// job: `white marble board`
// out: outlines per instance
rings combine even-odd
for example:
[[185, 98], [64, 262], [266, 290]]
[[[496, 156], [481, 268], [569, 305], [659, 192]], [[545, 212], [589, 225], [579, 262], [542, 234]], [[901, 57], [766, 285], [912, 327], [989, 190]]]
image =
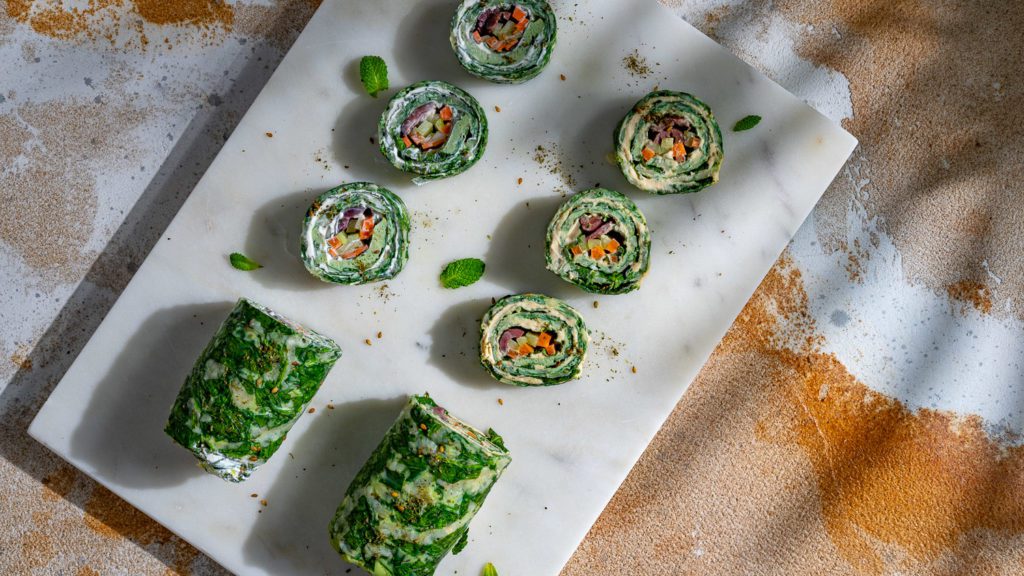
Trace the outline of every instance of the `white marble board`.
[[[397, 414], [407, 394], [426, 391], [461, 418], [504, 434], [514, 461], [473, 523], [467, 550], [442, 562], [440, 574], [474, 575], [490, 560], [503, 576], [555, 575], [563, 566], [769, 268], [857, 144], [851, 136], [652, 0], [555, 1], [560, 37], [550, 65], [538, 78], [519, 86], [490, 85], [463, 72], [448, 46], [447, 27], [455, 3], [437, 0], [325, 1], [106, 318], [29, 428], [32, 436], [233, 571], [242, 574], [329, 574], [346, 568], [328, 544], [326, 526], [349, 481]], [[314, 401], [316, 412], [303, 417], [273, 460], [242, 485], [228, 484], [197, 469], [191, 456], [162, 434], [166, 416], [186, 372], [235, 300], [243, 294], [336, 339], [345, 352]], [[402, 195], [413, 213], [411, 258], [402, 274], [385, 285], [331, 286], [309, 277], [297, 257], [301, 216], [315, 195], [343, 181], [373, 180]], [[632, 104], [655, 86], [691, 91], [709, 103], [723, 125], [725, 160], [720, 184], [696, 195], [656, 197], [633, 189], [607, 160], [614, 126]], [[653, 236], [652, 269], [641, 290], [628, 295], [596, 297], [584, 293], [544, 270], [543, 232], [564, 193], [598, 184], [628, 193], [646, 214]], [[389, 165], [369, 141], [389, 95], [421, 78], [449, 80], [476, 95], [489, 115], [490, 141], [482, 162], [461, 176], [418, 187]], [[566, 300], [582, 312], [595, 337], [583, 379], [555, 388], [517, 389], [492, 382], [477, 363], [478, 320], [494, 297], [525, 291], [543, 292]], [[488, 267], [484, 280], [460, 291], [442, 290], [436, 277], [446, 261], [465, 256], [483, 257]], [[357, 61], [363, 54], [379, 54], [390, 64], [392, 90], [373, 100], [357, 84]], [[233, 270], [225, 256], [242, 250], [267, 267], [251, 274]], [[636, 49], [653, 71], [642, 78], [628, 72], [622, 60]], [[749, 113], [765, 117], [756, 130], [733, 134], [731, 124]], [[544, 164], [535, 161], [537, 145], [546, 148]]]

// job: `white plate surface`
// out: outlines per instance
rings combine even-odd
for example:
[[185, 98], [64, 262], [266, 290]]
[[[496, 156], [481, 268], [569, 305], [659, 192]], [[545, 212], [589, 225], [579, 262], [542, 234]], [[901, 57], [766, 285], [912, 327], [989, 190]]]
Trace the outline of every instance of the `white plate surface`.
[[[29, 433], [79, 468], [235, 572], [247, 574], [336, 574], [345, 567], [328, 543], [326, 526], [347, 485], [395, 417], [407, 394], [426, 391], [460, 417], [503, 433], [514, 460], [472, 525], [467, 550], [442, 562], [440, 574], [477, 574], [484, 562], [494, 562], [503, 576], [554, 575], [563, 566], [762, 278], [857, 144], [851, 136], [651, 0], [555, 1], [560, 37], [550, 64], [540, 77], [520, 86], [496, 86], [462, 72], [448, 45], [447, 26], [454, 4], [438, 0], [325, 1], [152, 252], [36, 418]], [[162, 434], [168, 410], [189, 368], [235, 300], [243, 294], [336, 339], [346, 352], [277, 456], [243, 485], [228, 484], [199, 470], [187, 453]], [[297, 258], [301, 216], [315, 195], [340, 182], [374, 180], [401, 195], [413, 213], [412, 252], [405, 272], [385, 286], [342, 287], [321, 283], [307, 274]], [[655, 86], [690, 91], [709, 103], [722, 123], [726, 156], [720, 183], [698, 195], [654, 197], [633, 189], [607, 160], [615, 124], [634, 102]], [[594, 298], [544, 270], [543, 232], [564, 193], [598, 184], [628, 193], [646, 214], [653, 234], [652, 271], [638, 293]], [[461, 176], [418, 187], [386, 163], [370, 140], [387, 98], [395, 89], [421, 79], [447, 79], [476, 95], [489, 115], [490, 141], [483, 161]], [[477, 364], [478, 320], [494, 297], [524, 291], [543, 292], [566, 300], [582, 312], [595, 337], [584, 379], [555, 388], [515, 389], [491, 381]], [[486, 279], [468, 288], [450, 292], [438, 286], [438, 272], [451, 258], [481, 256], [488, 264]], [[390, 65], [393, 90], [376, 100], [363, 93], [356, 77], [357, 60], [364, 54], [382, 55]], [[226, 254], [242, 250], [267, 268], [247, 274], [230, 268]], [[642, 78], [628, 72], [622, 60], [636, 49], [652, 70]], [[751, 112], [765, 118], [752, 132], [732, 133], [731, 124]]]

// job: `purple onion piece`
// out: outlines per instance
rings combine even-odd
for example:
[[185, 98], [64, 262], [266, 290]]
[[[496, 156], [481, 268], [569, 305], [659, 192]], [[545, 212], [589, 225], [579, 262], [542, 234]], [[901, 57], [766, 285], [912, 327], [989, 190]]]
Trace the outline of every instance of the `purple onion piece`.
[[591, 232], [601, 225], [603, 221], [601, 217], [597, 215], [589, 214], [591, 215], [584, 215], [579, 218], [579, 222], [582, 229], [586, 232]]
[[477, 20], [475, 28], [476, 31], [483, 32], [485, 24], [491, 13], [497, 11], [497, 8], [490, 8], [481, 12]]
[[589, 240], [593, 239], [598, 238], [604, 234], [612, 230], [614, 226], [611, 222], [606, 222], [599, 227], [588, 235], [587, 238]]
[[401, 125], [401, 135], [406, 136], [421, 122], [431, 113], [435, 111], [437, 107], [437, 104], [433, 102], [428, 102], [428, 103], [421, 105], [412, 112]]
[[513, 339], [518, 338], [525, 335], [525, 331], [518, 328], [509, 328], [503, 332], [499, 339], [499, 349], [502, 354], [506, 354], [508, 350], [509, 344]]

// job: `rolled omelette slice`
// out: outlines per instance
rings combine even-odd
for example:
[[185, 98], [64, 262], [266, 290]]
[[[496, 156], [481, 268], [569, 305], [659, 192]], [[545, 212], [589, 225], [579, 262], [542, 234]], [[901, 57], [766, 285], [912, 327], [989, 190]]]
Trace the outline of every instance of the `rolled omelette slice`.
[[650, 234], [645, 217], [631, 200], [619, 192], [600, 188], [595, 188], [575, 194], [559, 208], [549, 224], [546, 239], [546, 267], [566, 280], [589, 292], [603, 294], [623, 294], [637, 289], [648, 270], [650, 259]]
[[481, 323], [480, 357], [482, 365], [494, 378], [503, 383], [519, 386], [546, 386], [560, 384], [576, 378], [580, 375], [589, 343], [589, 333], [583, 319], [575, 309], [558, 299], [539, 294], [509, 295], [497, 301], [484, 316]]
[[398, 169], [417, 175], [413, 182], [419, 183], [454, 176], [467, 170], [481, 158], [485, 150], [488, 136], [488, 128], [486, 116], [476, 99], [462, 89], [442, 81], [422, 81], [403, 89], [391, 99], [379, 122], [378, 131], [381, 152]]
[[470, 522], [511, 459], [500, 436], [492, 430], [482, 433], [448, 413], [428, 396], [412, 396], [388, 432], [350, 484], [329, 526], [330, 542], [346, 561], [364, 568], [375, 576], [431, 576], [449, 551], [459, 552], [466, 544]]
[[514, 3], [498, 0], [463, 0], [453, 17], [450, 36], [451, 45], [460, 62], [467, 71], [476, 76], [497, 83], [521, 83], [537, 76], [548, 63], [556, 42], [557, 29], [556, 18], [548, 2], [544, 0], [520, 0]]
[[618, 125], [614, 136], [615, 154], [620, 168], [627, 179], [640, 189], [657, 194], [693, 193], [717, 182], [724, 152], [720, 128], [710, 108], [702, 101], [688, 93], [663, 90], [650, 93], [635, 104]]
[[195, 363], [173, 405], [165, 431], [173, 440], [193, 453], [206, 471], [232, 482], [242, 482], [277, 451], [289, 431], [302, 414], [342, 351], [331, 339], [305, 328], [252, 301], [241, 298]]
[[326, 192], [314, 201], [304, 218], [301, 246], [301, 258], [308, 271], [318, 278], [327, 282], [354, 285], [390, 279], [400, 273], [408, 259], [410, 223], [408, 211], [402, 199], [384, 187], [368, 182], [347, 183]]

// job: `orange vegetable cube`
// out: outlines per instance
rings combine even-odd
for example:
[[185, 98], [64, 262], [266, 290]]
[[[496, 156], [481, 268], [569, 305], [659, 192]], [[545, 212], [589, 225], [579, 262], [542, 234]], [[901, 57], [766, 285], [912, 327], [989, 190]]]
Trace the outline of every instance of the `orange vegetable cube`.
[[449, 106], [446, 105], [441, 108], [439, 115], [442, 120], [449, 121], [453, 118], [453, 112]]
[[619, 242], [613, 238], [604, 245], [604, 249], [609, 253], [615, 253], [620, 246]]
[[336, 236], [328, 238], [327, 243], [331, 248], [336, 249], [341, 246], [341, 240]]
[[525, 344], [520, 345], [517, 351], [520, 355], [527, 355], [534, 352], [534, 348], [528, 344], [524, 343]]
[[442, 124], [442, 131], [444, 134], [448, 134], [451, 132], [452, 128], [452, 123], [450, 122], [446, 122]]
[[499, 45], [498, 39], [492, 36], [488, 36], [485, 41], [489, 48], [493, 50], [497, 50]]
[[404, 136], [403, 135], [402, 140], [406, 147], [412, 147], [413, 143], [412, 142], [409, 138], [408, 136]]
[[573, 245], [570, 249], [571, 253], [574, 255], [579, 255], [584, 251], [577, 245]]
[[676, 142], [673, 147], [673, 156], [676, 161], [681, 161], [685, 159], [686, 155], [686, 150], [685, 145], [681, 142]]
[[537, 346], [541, 348], [546, 348], [551, 342], [551, 334], [544, 332], [539, 335], [537, 341]]
[[473, 38], [476, 43], [481, 43], [483, 40], [479, 32], [479, 31], [474, 30], [473, 34]]
[[685, 145], [691, 149], [699, 148], [701, 142], [699, 138], [693, 137], [688, 140]]
[[334, 247], [330, 247], [332, 248], [329, 248], [329, 254], [333, 257], [337, 258], [338, 256], [338, 254], [335, 248]]
[[520, 32], [524, 31], [528, 24], [529, 24], [529, 20], [525, 18], [524, 19], [516, 23], [515, 30]]
[[348, 252], [341, 255], [342, 259], [352, 259], [357, 257], [368, 249], [369, 246], [365, 244], [360, 244], [358, 247]]
[[519, 22], [526, 18], [527, 14], [520, 6], [516, 5], [512, 13], [512, 19]]
[[590, 249], [590, 257], [596, 260], [601, 258], [605, 255], [605, 251], [601, 246], [597, 246]]
[[612, 254], [609, 256], [612, 263], [618, 263], [619, 259], [618, 255], [616, 254]]
[[371, 238], [373, 233], [374, 227], [374, 222], [373, 218], [365, 218], [362, 223], [361, 228], [359, 234], [360, 239], [365, 240]]
[[642, 151], [642, 156], [645, 162], [649, 161], [655, 156], [655, 152], [649, 148], [645, 147]]
[[545, 346], [545, 351], [547, 355], [551, 356], [555, 355], [556, 351], [554, 346], [553, 344], [549, 344], [546, 348]]

